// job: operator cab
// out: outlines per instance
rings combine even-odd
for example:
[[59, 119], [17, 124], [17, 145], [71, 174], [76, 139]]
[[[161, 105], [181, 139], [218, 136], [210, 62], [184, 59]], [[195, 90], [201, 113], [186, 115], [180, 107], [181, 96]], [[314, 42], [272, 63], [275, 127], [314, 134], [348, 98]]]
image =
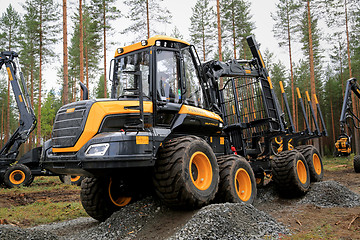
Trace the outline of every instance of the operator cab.
[[111, 98], [122, 100], [140, 99], [140, 105], [147, 101], [153, 102], [156, 125], [170, 125], [183, 104], [199, 108], [206, 108], [204, 95], [201, 88], [200, 73], [201, 65], [195, 49], [192, 45], [177, 39], [158, 35], [154, 37], [126, 47], [117, 49], [115, 57], [112, 61], [111, 72], [112, 89]]

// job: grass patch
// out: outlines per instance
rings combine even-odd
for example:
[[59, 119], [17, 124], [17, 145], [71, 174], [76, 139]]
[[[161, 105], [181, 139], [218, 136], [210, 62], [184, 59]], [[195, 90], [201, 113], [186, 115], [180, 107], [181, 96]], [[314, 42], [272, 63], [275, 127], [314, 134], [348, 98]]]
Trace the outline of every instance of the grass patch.
[[345, 168], [352, 168], [353, 166], [353, 159], [354, 155], [352, 153], [350, 156], [346, 157], [324, 157], [322, 158], [325, 171], [326, 170], [331, 171], [335, 171], [342, 170]]
[[289, 236], [284, 236], [280, 238], [283, 239], [299, 240], [310, 239], [308, 240], [317, 239], [335, 239], [333, 230], [330, 224], [326, 224], [319, 226], [315, 226], [314, 228], [307, 230], [309, 231], [298, 233], [293, 233], [293, 234]]
[[23, 226], [21, 225], [32, 226], [73, 219], [87, 215], [80, 202], [64, 202], [54, 203], [44, 200], [46, 201], [38, 201], [34, 203], [25, 206], [21, 206], [6, 208], [0, 208], [0, 219], [6, 219], [8, 222]]
[[80, 188], [79, 187], [75, 185], [63, 184], [59, 179], [57, 176], [37, 176], [39, 177], [35, 177], [34, 182], [28, 187], [23, 187], [23, 186], [15, 188], [10, 189], [6, 188], [0, 188], [0, 193], [29, 193], [47, 191], [51, 191], [72, 190], [77, 190]]

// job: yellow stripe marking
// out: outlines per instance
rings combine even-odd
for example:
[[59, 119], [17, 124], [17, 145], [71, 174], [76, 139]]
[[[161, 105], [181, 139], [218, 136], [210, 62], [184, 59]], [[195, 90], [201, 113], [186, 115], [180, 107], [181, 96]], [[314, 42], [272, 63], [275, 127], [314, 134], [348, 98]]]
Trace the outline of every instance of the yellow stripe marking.
[[10, 81], [14, 80], [13, 79], [10, 68], [8, 67], [7, 66], [7, 70]]
[[306, 96], [308, 101], [310, 102], [310, 97], [308, 91], [305, 91]]
[[297, 94], [298, 94], [298, 98], [301, 99], [301, 96], [299, 88], [296, 88]]

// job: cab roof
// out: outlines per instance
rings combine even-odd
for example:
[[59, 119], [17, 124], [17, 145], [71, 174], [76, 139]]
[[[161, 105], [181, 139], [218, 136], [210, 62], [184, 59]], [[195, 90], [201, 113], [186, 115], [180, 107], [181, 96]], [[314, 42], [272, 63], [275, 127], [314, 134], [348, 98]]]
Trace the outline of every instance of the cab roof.
[[190, 45], [190, 44], [182, 40], [170, 37], [163, 35], [157, 35], [155, 36], [150, 38], [146, 40], [143, 40], [140, 42], [117, 49], [115, 53], [115, 57], [131, 52], [137, 50], [151, 46], [153, 46], [155, 45], [157, 41], [165, 41], [176, 42], [181, 43], [186, 45]]

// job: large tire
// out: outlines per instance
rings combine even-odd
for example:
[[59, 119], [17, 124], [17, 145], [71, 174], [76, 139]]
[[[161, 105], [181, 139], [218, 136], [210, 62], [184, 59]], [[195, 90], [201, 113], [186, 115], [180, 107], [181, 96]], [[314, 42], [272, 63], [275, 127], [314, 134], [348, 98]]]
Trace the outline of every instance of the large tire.
[[71, 175], [70, 180], [72, 185], [82, 186], [81, 185], [82, 180], [83, 182], [84, 177], [82, 176], [75, 175]]
[[112, 213], [116, 211], [122, 207], [128, 204], [131, 200], [131, 196], [125, 196], [118, 188], [114, 189], [117, 185], [113, 182], [111, 178], [85, 178], [81, 184], [81, 189], [80, 196], [82, 204], [84, 208], [88, 215], [97, 220], [102, 222], [112, 215]]
[[22, 186], [28, 186], [32, 183], [34, 178], [33, 177], [31, 173], [31, 171], [26, 165], [20, 164], [16, 164], [12, 166], [11, 166], [5, 171], [4, 178], [3, 180], [5, 185], [9, 188], [17, 187]]
[[302, 145], [295, 148], [305, 157], [309, 168], [310, 177], [312, 182], [317, 182], [322, 180], [324, 175], [324, 171], [322, 159], [320, 154], [316, 148], [312, 145]]
[[252, 169], [250, 165], [245, 158], [237, 155], [226, 155], [218, 158], [218, 162], [220, 171], [220, 179], [219, 190], [217, 196], [217, 200], [221, 202], [243, 203], [252, 204], [256, 196], [257, 190], [255, 177]]
[[354, 169], [356, 173], [360, 173], [360, 155], [355, 155], [354, 158], [353, 163]]
[[218, 189], [219, 179], [219, 168], [214, 154], [210, 146], [201, 138], [194, 136], [186, 136], [173, 139], [165, 143], [158, 153], [158, 158], [155, 163], [153, 181], [156, 193], [162, 201], [170, 207], [194, 209], [205, 205], [209, 203], [213, 200]]
[[310, 177], [309, 170], [308, 166], [304, 157], [301, 153], [296, 150], [289, 150], [281, 152], [272, 162], [271, 161], [273, 178], [278, 190], [282, 196], [287, 197], [292, 197], [304, 195], [309, 189], [310, 185]]
[[63, 183], [65, 183], [65, 176], [67, 175], [59, 175], [59, 180]]

